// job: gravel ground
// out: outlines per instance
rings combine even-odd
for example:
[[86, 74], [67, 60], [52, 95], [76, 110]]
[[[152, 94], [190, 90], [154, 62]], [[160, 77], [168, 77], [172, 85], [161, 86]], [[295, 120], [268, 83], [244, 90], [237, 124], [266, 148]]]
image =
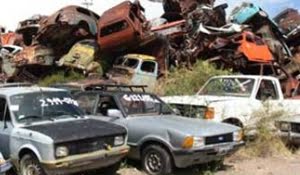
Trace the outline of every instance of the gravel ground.
[[[300, 175], [300, 155], [293, 155], [292, 157], [286, 158], [257, 158], [250, 159], [230, 158], [226, 160], [222, 169], [217, 171], [214, 175]], [[119, 171], [119, 175], [146, 175], [135, 168], [124, 168]], [[197, 173], [195, 169], [190, 168], [188, 169], [180, 170], [176, 170], [174, 174], [177, 175], [202, 175], [205, 170]]]

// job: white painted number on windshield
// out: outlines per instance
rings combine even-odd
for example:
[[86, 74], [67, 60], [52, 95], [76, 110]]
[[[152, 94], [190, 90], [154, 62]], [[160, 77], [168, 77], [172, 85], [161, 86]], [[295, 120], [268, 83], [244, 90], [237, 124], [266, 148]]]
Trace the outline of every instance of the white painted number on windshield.
[[41, 102], [41, 107], [45, 107], [57, 105], [69, 104], [73, 105], [78, 106], [78, 102], [77, 101], [72, 99], [73, 98], [62, 98], [64, 99], [56, 98], [45, 98], [47, 99], [42, 99], [38, 100]]

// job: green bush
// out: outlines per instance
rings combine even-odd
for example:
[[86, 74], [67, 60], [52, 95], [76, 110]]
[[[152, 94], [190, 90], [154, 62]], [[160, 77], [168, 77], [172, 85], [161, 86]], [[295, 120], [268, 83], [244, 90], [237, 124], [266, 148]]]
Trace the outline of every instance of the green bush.
[[85, 78], [83, 74], [78, 72], [72, 71], [64, 72], [66, 71], [58, 71], [46, 77], [39, 81], [39, 85], [44, 86], [48, 86], [52, 84], [60, 83], [64, 83], [70, 81], [72, 81], [81, 80]]
[[171, 71], [170, 72], [167, 76], [167, 77], [160, 80], [159, 83], [158, 87], [156, 91], [159, 95], [190, 95], [195, 94], [208, 79], [213, 76], [218, 75], [227, 75], [231, 73], [230, 71], [227, 71], [216, 69], [215, 66], [204, 61], [198, 61], [192, 68], [191, 70], [190, 70], [186, 68], [177, 68]]

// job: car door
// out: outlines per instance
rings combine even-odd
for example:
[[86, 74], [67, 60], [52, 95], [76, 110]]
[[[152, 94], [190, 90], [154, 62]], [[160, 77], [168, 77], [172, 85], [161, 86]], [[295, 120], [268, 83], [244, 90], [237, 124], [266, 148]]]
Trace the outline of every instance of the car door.
[[5, 159], [8, 159], [10, 155], [10, 137], [13, 127], [11, 120], [11, 118], [7, 102], [5, 98], [0, 97], [0, 149]]

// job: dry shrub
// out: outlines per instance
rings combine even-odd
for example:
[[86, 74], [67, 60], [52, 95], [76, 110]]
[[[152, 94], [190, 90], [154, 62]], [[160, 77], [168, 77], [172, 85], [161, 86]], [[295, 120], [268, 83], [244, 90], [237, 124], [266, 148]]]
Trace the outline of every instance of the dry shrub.
[[[271, 102], [264, 102], [263, 107], [259, 110], [253, 112], [253, 116], [257, 116], [255, 118], [256, 132], [255, 136], [253, 140], [247, 140], [246, 143], [245, 149], [239, 152], [241, 155], [253, 157], [263, 157], [261, 158], [267, 157], [282, 156], [286, 157], [291, 155], [291, 151], [287, 148], [285, 143], [282, 140], [276, 133], [278, 133], [274, 125], [276, 119], [284, 116], [286, 112], [280, 109], [273, 107]], [[247, 131], [247, 127], [245, 130]]]

